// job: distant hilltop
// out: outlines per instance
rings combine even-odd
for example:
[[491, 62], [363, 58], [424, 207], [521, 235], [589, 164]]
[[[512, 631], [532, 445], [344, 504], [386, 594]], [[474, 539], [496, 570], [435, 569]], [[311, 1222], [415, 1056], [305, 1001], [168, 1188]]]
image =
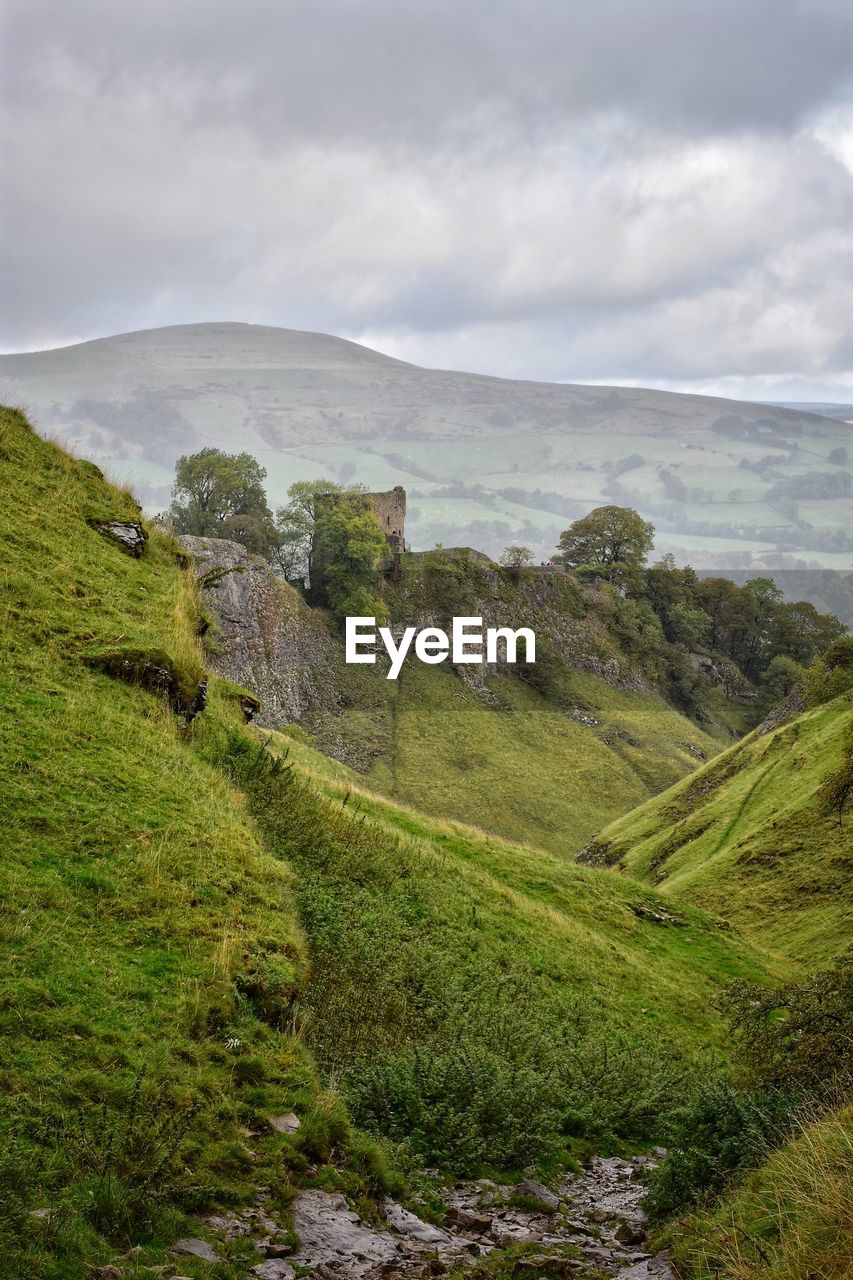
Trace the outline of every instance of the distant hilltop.
[[0, 399], [25, 406], [43, 433], [59, 437], [116, 477], [130, 482], [150, 513], [167, 506], [176, 458], [208, 446], [253, 453], [267, 470], [267, 489], [273, 506], [283, 502], [293, 480], [326, 478], [380, 493], [402, 484], [408, 492], [407, 537], [414, 548], [469, 544], [496, 556], [510, 543], [529, 545], [536, 559], [548, 559], [563, 528], [598, 504], [633, 505], [657, 527], [657, 548], [705, 570], [853, 568], [850, 510], [853, 475], [853, 426], [817, 412], [641, 388], [542, 383], [419, 368], [336, 336], [236, 322], [163, 327], [114, 336], [56, 350], [0, 357]]

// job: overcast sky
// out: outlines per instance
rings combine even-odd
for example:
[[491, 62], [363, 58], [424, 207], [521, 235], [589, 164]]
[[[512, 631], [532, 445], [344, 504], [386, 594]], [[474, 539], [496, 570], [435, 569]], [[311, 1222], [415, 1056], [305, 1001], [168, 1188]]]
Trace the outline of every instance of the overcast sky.
[[418, 363], [557, 380], [633, 382], [754, 398], [853, 399], [853, 5], [840, 0], [204, 0], [4, 0], [0, 348], [30, 350], [143, 327], [207, 320], [243, 320], [339, 333]]

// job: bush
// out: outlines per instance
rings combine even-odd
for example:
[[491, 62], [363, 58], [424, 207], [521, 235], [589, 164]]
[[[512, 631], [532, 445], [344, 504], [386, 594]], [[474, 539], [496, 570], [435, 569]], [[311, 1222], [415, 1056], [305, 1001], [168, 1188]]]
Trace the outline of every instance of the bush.
[[785, 1095], [773, 1089], [757, 1091], [743, 1090], [725, 1082], [700, 1087], [674, 1116], [667, 1133], [668, 1155], [650, 1174], [645, 1206], [650, 1215], [658, 1220], [682, 1209], [704, 1193], [719, 1192], [735, 1172], [758, 1165], [769, 1148], [782, 1140], [788, 1134], [792, 1120], [792, 1102]]
[[729, 990], [726, 1003], [740, 1057], [752, 1081], [786, 1090], [795, 1090], [809, 1097], [819, 1097], [833, 1090], [836, 1080], [853, 1074], [853, 947], [833, 964], [802, 981], [779, 987], [765, 987], [745, 982], [735, 982]]
[[180, 1201], [189, 1204], [199, 1196], [199, 1190], [180, 1155], [189, 1136], [197, 1114], [197, 1107], [181, 1105], [171, 1095], [168, 1085], [139, 1076], [130, 1085], [120, 1087], [99, 1105], [84, 1107], [66, 1113], [52, 1137], [57, 1156], [57, 1179], [60, 1185], [60, 1215], [80, 1219], [105, 1236], [123, 1241], [150, 1231], [161, 1206]]

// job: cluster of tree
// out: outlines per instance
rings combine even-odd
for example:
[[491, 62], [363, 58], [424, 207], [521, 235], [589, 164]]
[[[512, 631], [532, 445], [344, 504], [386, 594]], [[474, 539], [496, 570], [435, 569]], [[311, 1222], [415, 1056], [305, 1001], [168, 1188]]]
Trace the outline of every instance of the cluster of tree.
[[780, 480], [769, 489], [767, 495], [769, 501], [779, 497], [790, 497], [802, 500], [830, 500], [848, 497], [853, 487], [850, 475], [844, 471], [813, 472]]
[[311, 574], [313, 554], [316, 568], [312, 590], [315, 601], [326, 603], [340, 616], [351, 614], [385, 616], [379, 593], [380, 574], [388, 551], [386, 539], [361, 490], [325, 480], [295, 482], [288, 490], [288, 503], [272, 513], [264, 486], [267, 471], [248, 453], [230, 455], [212, 447], [178, 459], [172, 504], [162, 520], [176, 533], [229, 539], [241, 543], [248, 550], [269, 560], [289, 582], [305, 584]]
[[701, 711], [697, 703], [703, 681], [688, 655], [693, 651], [717, 653], [729, 659], [748, 680], [765, 687], [768, 701], [778, 701], [802, 678], [804, 669], [847, 631], [845, 625], [831, 614], [822, 614], [809, 601], [789, 602], [770, 577], [757, 577], [740, 586], [724, 577], [700, 578], [691, 567], [678, 568], [670, 555], [648, 568], [645, 563], [654, 541], [655, 527], [630, 508], [606, 505], [575, 522], [561, 535], [557, 560], [581, 577], [596, 577], [611, 582], [619, 589], [615, 620], [625, 647], [650, 665], [665, 681], [672, 699], [692, 712]]
[[768, 440], [772, 435], [785, 438], [801, 437], [804, 431], [800, 424], [782, 420], [764, 418], [746, 423], [738, 414], [721, 415], [712, 425], [711, 430], [725, 438], [756, 442]]

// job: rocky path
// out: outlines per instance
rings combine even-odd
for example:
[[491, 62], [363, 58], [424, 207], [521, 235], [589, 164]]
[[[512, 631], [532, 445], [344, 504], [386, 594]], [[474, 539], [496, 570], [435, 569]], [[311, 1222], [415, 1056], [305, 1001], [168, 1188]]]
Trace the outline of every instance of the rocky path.
[[567, 1176], [553, 1192], [529, 1178], [512, 1188], [484, 1180], [460, 1184], [445, 1191], [446, 1227], [431, 1225], [389, 1199], [375, 1221], [360, 1219], [340, 1194], [317, 1190], [301, 1191], [292, 1204], [292, 1232], [279, 1223], [261, 1200], [255, 1208], [206, 1218], [205, 1225], [212, 1240], [190, 1239], [175, 1243], [176, 1272], [182, 1257], [217, 1261], [227, 1256], [236, 1241], [253, 1246], [259, 1260], [247, 1269], [246, 1280], [292, 1280], [311, 1274], [322, 1280], [403, 1280], [407, 1277], [437, 1277], [476, 1266], [481, 1275], [489, 1269], [490, 1254], [497, 1270], [503, 1250], [513, 1249], [516, 1275], [530, 1277], [611, 1277], [615, 1280], [675, 1280], [665, 1252], [652, 1257], [647, 1250], [644, 1217], [640, 1204], [643, 1191], [642, 1175], [651, 1160], [638, 1156], [630, 1159], [595, 1157], [581, 1175]]

